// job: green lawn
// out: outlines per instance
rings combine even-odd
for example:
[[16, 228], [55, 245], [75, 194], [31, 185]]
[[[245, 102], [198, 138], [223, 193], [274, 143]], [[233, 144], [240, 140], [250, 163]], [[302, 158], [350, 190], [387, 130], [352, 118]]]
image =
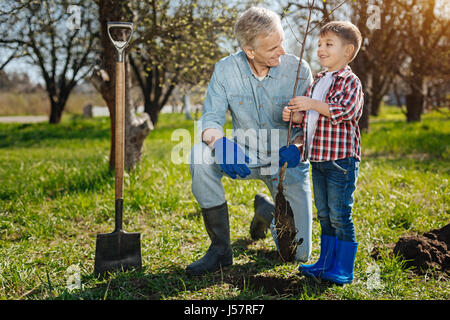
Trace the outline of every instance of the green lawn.
[[[299, 275], [296, 263], [283, 264], [278, 257], [270, 233], [264, 240], [252, 241], [248, 231], [253, 212], [253, 198], [257, 192], [268, 192], [263, 182], [223, 180], [229, 205], [234, 265], [219, 272], [199, 277], [188, 277], [184, 272], [185, 266], [203, 255], [209, 244], [199, 208], [190, 190], [191, 182], [188, 165], [171, 163], [171, 150], [179, 141], [171, 141], [173, 129], [184, 128], [193, 133], [195, 127], [180, 114], [163, 114], [156, 128], [146, 139], [143, 158], [136, 170], [125, 176], [124, 207], [124, 226], [127, 231], [140, 232], [142, 237], [143, 270], [114, 274], [109, 279], [96, 279], [93, 274], [96, 234], [112, 231], [114, 224], [114, 175], [108, 171], [109, 141], [109, 119], [101, 118], [89, 120], [67, 116], [60, 125], [37, 124], [0, 124], [0, 298], [7, 299], [450, 299], [450, 282], [434, 271], [420, 276], [405, 268], [401, 260], [388, 254], [390, 249], [381, 249], [382, 260], [375, 260], [370, 256], [373, 248], [396, 242], [402, 235], [422, 232], [441, 227], [449, 222], [450, 120], [439, 113], [425, 114], [421, 123], [407, 124], [397, 108], [384, 107], [380, 116], [371, 120], [371, 132], [362, 136], [363, 155], [354, 208], [354, 218], [359, 246], [355, 269], [355, 280], [351, 285], [340, 286], [317, 282]], [[320, 233], [319, 222], [313, 219], [313, 262], [318, 258]], [[81, 289], [70, 290], [68, 284], [72, 284], [73, 268], [79, 268]]]

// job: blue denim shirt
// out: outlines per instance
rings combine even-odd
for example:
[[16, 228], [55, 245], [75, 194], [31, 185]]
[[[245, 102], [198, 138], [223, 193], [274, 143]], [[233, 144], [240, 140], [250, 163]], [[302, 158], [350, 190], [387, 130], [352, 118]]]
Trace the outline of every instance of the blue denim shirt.
[[[210, 82], [204, 104], [203, 113], [199, 123], [199, 133], [208, 128], [215, 128], [227, 134], [223, 129], [226, 119], [226, 111], [230, 111], [232, 119], [233, 130], [231, 137], [245, 152], [250, 158], [249, 167], [265, 166], [278, 159], [278, 152], [280, 147], [286, 145], [288, 132], [288, 123], [282, 120], [282, 111], [292, 97], [299, 60], [296, 56], [288, 54], [281, 56], [281, 62], [278, 66], [270, 68], [268, 75], [261, 81], [256, 78], [251, 69], [246, 56], [242, 50], [217, 62]], [[308, 63], [302, 60], [302, 67], [296, 95], [300, 96], [305, 94], [313, 79]], [[301, 133], [298, 128], [292, 128], [291, 141]]]

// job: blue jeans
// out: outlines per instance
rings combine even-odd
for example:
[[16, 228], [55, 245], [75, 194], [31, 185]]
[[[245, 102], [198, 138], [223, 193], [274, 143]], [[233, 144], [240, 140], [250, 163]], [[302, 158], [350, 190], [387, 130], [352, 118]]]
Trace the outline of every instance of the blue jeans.
[[330, 236], [336, 236], [339, 240], [356, 242], [355, 230], [352, 218], [352, 209], [354, 200], [353, 196], [356, 186], [357, 179], [359, 171], [359, 161], [355, 158], [351, 157], [332, 161], [320, 162], [311, 162], [312, 168], [312, 176], [314, 196], [314, 200], [317, 211], [318, 218], [320, 222], [322, 234]]
[[[287, 168], [284, 183], [285, 192], [284, 193], [286, 199], [290, 204], [294, 214], [294, 221], [297, 232], [297, 241], [303, 237], [303, 242], [298, 246], [295, 259], [301, 262], [305, 262], [309, 260], [311, 252], [312, 236], [312, 199], [310, 182], [309, 177], [309, 163], [300, 162], [298, 166], [291, 168]], [[222, 182], [223, 176], [228, 176], [221, 170], [220, 165], [216, 164], [210, 148], [205, 143], [198, 143], [193, 146], [191, 152], [190, 171], [192, 179], [192, 191], [201, 208], [211, 208], [225, 203], [225, 191]], [[265, 167], [250, 167], [251, 174], [244, 178], [237, 176], [237, 180], [250, 180], [252, 179], [261, 180], [265, 183], [274, 200], [278, 191], [278, 169], [273, 174], [267, 174]], [[273, 221], [270, 227], [271, 233], [277, 247], [276, 234]], [[276, 163], [278, 167], [278, 160]]]

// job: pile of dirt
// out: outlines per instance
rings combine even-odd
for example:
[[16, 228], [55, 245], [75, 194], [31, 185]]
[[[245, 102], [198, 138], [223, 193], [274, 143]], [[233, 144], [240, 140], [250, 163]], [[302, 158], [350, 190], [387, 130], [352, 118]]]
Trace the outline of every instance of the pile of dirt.
[[[412, 267], [414, 272], [420, 274], [424, 274], [427, 270], [432, 269], [450, 276], [450, 224], [447, 225], [439, 229], [432, 230], [421, 235], [408, 235], [400, 238], [393, 248], [393, 253], [404, 258], [406, 261], [405, 263], [407, 267]], [[372, 252], [372, 257], [377, 258], [378, 249]]]

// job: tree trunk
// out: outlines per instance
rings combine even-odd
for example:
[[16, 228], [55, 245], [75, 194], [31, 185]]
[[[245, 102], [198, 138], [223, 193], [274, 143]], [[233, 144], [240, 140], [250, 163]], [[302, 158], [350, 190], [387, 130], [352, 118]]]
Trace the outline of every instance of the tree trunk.
[[[97, 69], [90, 79], [101, 94], [107, 105], [110, 113], [111, 134], [110, 169], [114, 169], [115, 139], [115, 71], [116, 51], [109, 38], [107, 31], [107, 21], [132, 21], [133, 18], [130, 13], [126, 11], [127, 2], [118, 0], [99, 0], [99, 19], [101, 27], [101, 42], [103, 50], [103, 65], [104, 69]], [[132, 170], [141, 159], [143, 143], [153, 126], [148, 115], [144, 113], [139, 117], [136, 116], [134, 104], [130, 95], [131, 81], [129, 69], [129, 62], [126, 54], [125, 61], [125, 112], [126, 116], [125, 123], [125, 170]]]
[[370, 114], [374, 116], [378, 116], [382, 100], [384, 95], [379, 92], [376, 93], [378, 94], [372, 94], [370, 98]]
[[365, 92], [364, 99], [363, 111], [360, 119], [359, 120], [358, 124], [362, 132], [369, 132], [370, 127], [369, 122], [370, 118], [371, 110], [370, 96]]
[[358, 124], [361, 130], [365, 132], [369, 132], [370, 128], [369, 118], [371, 113], [370, 106], [370, 90], [369, 85], [371, 84], [370, 77], [367, 66], [366, 67], [367, 61], [366, 56], [362, 53], [357, 56], [353, 62], [352, 61], [351, 67], [355, 73], [359, 78], [363, 86], [364, 98], [363, 112]]
[[421, 115], [423, 111], [424, 98], [421, 92], [416, 91], [418, 90], [413, 90], [411, 94], [406, 95], [406, 107], [407, 111], [406, 114], [407, 118], [407, 122], [417, 122], [421, 121]]
[[62, 113], [64, 108], [59, 102], [55, 101], [51, 101], [51, 107], [49, 121], [50, 124], [56, 124], [60, 123], [62, 117]]
[[125, 86], [125, 156], [125, 169], [130, 170], [134, 169], [141, 159], [144, 141], [147, 136], [153, 128], [153, 124], [148, 114], [144, 112], [138, 117], [136, 114], [135, 105], [131, 96], [131, 74], [128, 59], [125, 59], [126, 62], [125, 67], [125, 77], [126, 81]]
[[156, 103], [151, 103], [150, 100], [148, 106], [145, 106], [146, 112], [149, 115], [152, 122], [155, 126], [158, 121], [159, 111], [160, 111], [158, 106], [157, 105], [155, 106]]

